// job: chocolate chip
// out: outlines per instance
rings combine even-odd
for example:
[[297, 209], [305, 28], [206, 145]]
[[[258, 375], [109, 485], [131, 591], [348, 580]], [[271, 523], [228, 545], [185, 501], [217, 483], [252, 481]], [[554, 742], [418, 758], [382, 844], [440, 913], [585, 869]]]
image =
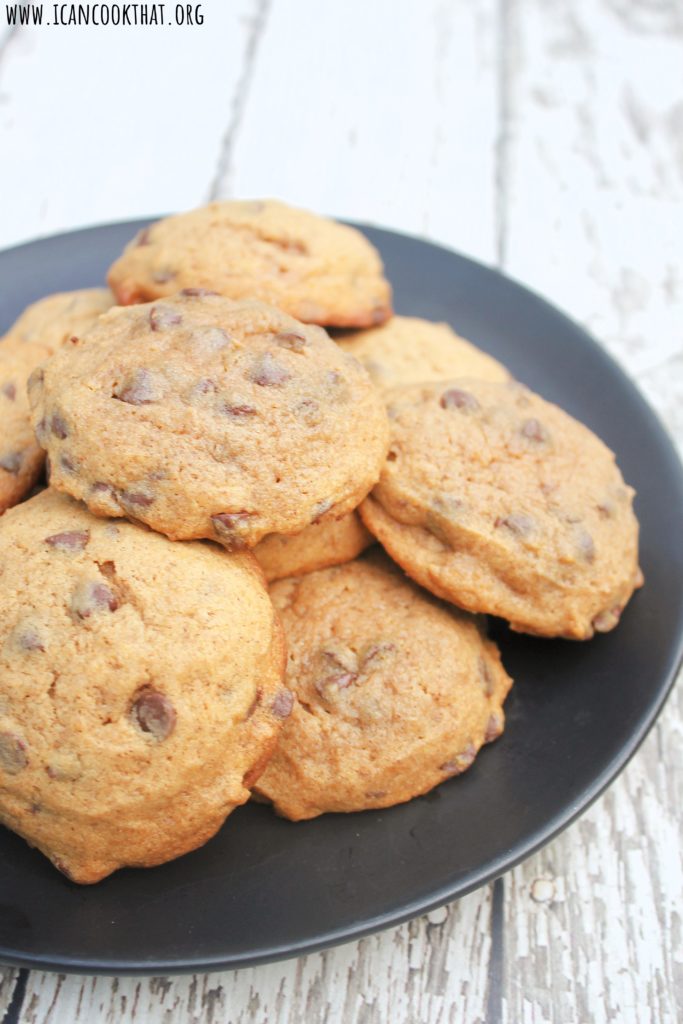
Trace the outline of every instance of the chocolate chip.
[[93, 484], [91, 488], [91, 492], [97, 494], [105, 494], [115, 500], [115, 495], [114, 488], [110, 484], [99, 481]]
[[136, 699], [132, 707], [131, 713], [134, 723], [145, 733], [150, 733], [157, 741], [162, 741], [168, 738], [174, 730], [177, 717], [174, 706], [167, 696], [151, 688], [145, 688]]
[[61, 454], [59, 460], [60, 467], [65, 471], [69, 473], [76, 473], [76, 466], [69, 457], [65, 454]]
[[45, 538], [45, 543], [58, 550], [65, 551], [83, 551], [90, 539], [90, 535], [88, 531], [68, 531], [51, 535]]
[[315, 683], [315, 687], [318, 693], [324, 698], [328, 696], [332, 687], [338, 690], [345, 689], [357, 681], [358, 677], [357, 673], [344, 671], [330, 674]]
[[202, 395], [216, 393], [218, 389], [216, 381], [210, 378], [201, 378], [196, 384], [193, 389], [193, 393], [197, 395]]
[[17, 392], [16, 385], [12, 382], [10, 382], [5, 384], [2, 388], [2, 394], [6, 397], [11, 401], [15, 401]]
[[16, 640], [16, 644], [21, 650], [46, 652], [45, 644], [42, 638], [33, 626], [27, 625], [18, 629], [15, 634]]
[[255, 696], [245, 716], [245, 721], [249, 720], [254, 714], [262, 699], [263, 691], [261, 687], [257, 688]]
[[294, 696], [292, 692], [286, 689], [281, 688], [276, 695], [271, 706], [271, 710], [274, 716], [279, 719], [285, 719], [290, 715], [294, 705]]
[[441, 407], [445, 409], [457, 409], [466, 412], [474, 412], [480, 409], [480, 405], [476, 397], [469, 392], [458, 388], [451, 388], [442, 394], [440, 401]]
[[503, 732], [504, 722], [502, 714], [499, 712], [493, 712], [490, 716], [488, 720], [485, 732], [484, 739], [486, 743], [491, 742], [500, 736]]
[[471, 742], [461, 753], [455, 755], [451, 760], [447, 761], [441, 765], [439, 770], [449, 777], [460, 774], [470, 767], [475, 760], [477, 751]]
[[596, 632], [607, 632], [613, 629], [618, 623], [623, 610], [622, 606], [616, 606], [611, 609], [605, 610], [599, 613], [593, 620], [592, 624]]
[[303, 399], [295, 408], [295, 412], [307, 427], [314, 427], [320, 424], [322, 416], [319, 403], [313, 399]]
[[364, 671], [370, 666], [373, 671], [379, 663], [391, 654], [395, 653], [396, 649], [396, 645], [390, 642], [381, 641], [372, 644], [364, 651], [362, 658], [362, 667]]
[[19, 774], [28, 764], [28, 760], [26, 743], [16, 734], [8, 731], [0, 732], [0, 769], [6, 773], [12, 775]]
[[183, 289], [182, 289], [180, 294], [186, 297], [196, 297], [217, 296], [219, 293], [213, 290], [199, 287], [188, 287]]
[[234, 403], [226, 400], [219, 403], [219, 408], [222, 413], [237, 419], [254, 416], [257, 412], [256, 408], [246, 403]]
[[602, 519], [607, 519], [612, 518], [616, 513], [616, 507], [615, 503], [608, 499], [597, 505], [597, 510]]
[[16, 475], [19, 473], [22, 463], [22, 457], [21, 453], [13, 452], [0, 457], [0, 468], [11, 474]]
[[246, 511], [240, 511], [229, 513], [220, 513], [210, 517], [217, 537], [226, 547], [236, 550], [245, 547], [245, 542], [240, 535], [240, 529], [249, 524], [249, 520], [253, 518], [254, 514]]
[[151, 506], [155, 500], [154, 496], [138, 491], [124, 491], [119, 493], [119, 499], [124, 506], [143, 507], [143, 508]]
[[42, 384], [44, 380], [44, 370], [40, 367], [36, 369], [28, 376], [27, 387], [30, 390], [37, 386]]
[[176, 277], [176, 272], [169, 269], [161, 269], [163, 270], [154, 271], [151, 276], [153, 281], [160, 284], [167, 283]]
[[283, 332], [276, 335], [273, 339], [278, 346], [297, 353], [301, 353], [307, 346], [307, 340], [303, 335], [293, 332]]
[[398, 452], [394, 449], [390, 449], [387, 454], [387, 461], [391, 462], [395, 462], [398, 457]]
[[538, 419], [531, 418], [524, 421], [521, 428], [521, 434], [527, 439], [539, 444], [547, 442], [550, 436], [548, 432]]
[[122, 382], [113, 389], [113, 397], [125, 403], [137, 406], [157, 402], [163, 397], [163, 393], [155, 376], [147, 369], [141, 368], [134, 371]]
[[71, 602], [71, 608], [78, 618], [84, 620], [95, 614], [107, 611], [113, 612], [119, 608], [119, 601], [112, 589], [102, 582], [88, 582], [78, 586], [72, 595]]
[[520, 537], [527, 537], [534, 532], [536, 525], [535, 520], [531, 517], [523, 513], [515, 513], [505, 517], [500, 517], [495, 520], [495, 528], [505, 527], [514, 534]]
[[39, 442], [45, 447], [47, 435], [47, 422], [44, 416], [36, 425], [35, 430], [36, 436]]
[[149, 316], [149, 322], [152, 331], [158, 332], [177, 325], [182, 322], [182, 316], [172, 308], [160, 306], [154, 306], [151, 310]]
[[338, 638], [331, 638], [321, 650], [321, 654], [326, 662], [330, 662], [335, 666], [343, 669], [347, 672], [356, 673], [358, 669], [358, 656], [355, 650]]
[[495, 683], [494, 676], [488, 661], [480, 655], [478, 665], [479, 674], [485, 697], [493, 696]]
[[134, 240], [134, 245], [138, 247], [147, 245], [151, 244], [151, 235], [150, 237], [151, 228], [148, 227], [140, 231], [136, 236]]
[[68, 436], [68, 430], [65, 422], [61, 415], [57, 414], [53, 414], [51, 420], [51, 431], [56, 437], [63, 440]]
[[578, 531], [577, 543], [579, 551], [584, 559], [591, 564], [595, 559], [595, 546], [593, 538], [589, 532], [583, 528]]
[[277, 387], [281, 386], [291, 379], [292, 375], [286, 367], [278, 363], [271, 353], [266, 352], [258, 359], [249, 372], [248, 376], [251, 381], [259, 386], [266, 387]]

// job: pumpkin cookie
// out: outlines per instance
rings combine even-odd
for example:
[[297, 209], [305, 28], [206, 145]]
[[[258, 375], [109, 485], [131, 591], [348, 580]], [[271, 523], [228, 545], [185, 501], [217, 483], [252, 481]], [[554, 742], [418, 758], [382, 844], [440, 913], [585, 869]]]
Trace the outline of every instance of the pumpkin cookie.
[[95, 319], [114, 305], [114, 295], [107, 288], [92, 288], [50, 295], [28, 306], [0, 340], [0, 345], [10, 343], [22, 346], [36, 347], [41, 362], [60, 348], [74, 335], [78, 336], [90, 326]]
[[638, 524], [632, 509], [633, 490], [625, 485], [612, 453], [587, 427], [517, 383], [499, 384], [463, 379], [452, 382], [395, 389], [390, 396], [391, 445], [380, 482], [360, 509], [363, 520], [396, 561], [417, 581], [439, 596], [475, 612], [486, 612], [508, 619], [515, 630], [541, 635], [585, 639], [613, 627], [635, 588], [643, 583], [638, 564]]
[[364, 526], [356, 511], [351, 511], [337, 520], [328, 520], [308, 526], [299, 534], [292, 536], [273, 534], [266, 537], [254, 548], [253, 552], [263, 571], [267, 581], [271, 582], [291, 576], [300, 575], [331, 566], [351, 561], [374, 542], [374, 538]]
[[85, 329], [114, 302], [112, 294], [107, 289], [91, 289], [52, 295], [29, 306], [0, 340], [0, 514], [19, 501], [28, 493], [40, 474], [44, 461], [44, 454], [36, 441], [30, 420], [26, 383], [30, 373], [74, 335]]
[[383, 556], [373, 556], [271, 586], [271, 597], [282, 618], [289, 651], [287, 684], [298, 698], [272, 758], [256, 787], [256, 794], [273, 802], [278, 813], [297, 821], [329, 811], [346, 812], [391, 806], [422, 794], [471, 766], [481, 745], [501, 735], [504, 722], [502, 705], [512, 682], [502, 667], [497, 647], [483, 637], [476, 619], [440, 603], [410, 582]]
[[187, 287], [205, 287], [234, 299], [254, 298], [275, 305], [305, 322], [344, 327], [361, 327], [381, 323], [391, 315], [391, 292], [377, 251], [359, 231], [311, 213], [272, 201], [222, 201], [157, 222], [139, 234], [110, 269], [108, 280], [121, 305], [159, 299]]
[[37, 437], [50, 454], [53, 486], [83, 500], [95, 514], [136, 518], [173, 539], [212, 538], [230, 547], [252, 546], [269, 533], [293, 534], [325, 518], [335, 519], [356, 507], [377, 480], [387, 447], [388, 425], [383, 401], [358, 362], [340, 351], [319, 326], [305, 326], [280, 311], [257, 302], [237, 302], [192, 290], [152, 305], [115, 308], [99, 320], [80, 343], [63, 350], [31, 379], [29, 391]]
[[0, 523], [0, 821], [35, 845], [75, 882], [92, 883], [122, 866], [149, 866], [170, 860], [208, 841], [235, 807], [247, 801], [250, 787], [268, 758], [293, 698], [281, 685], [285, 658], [281, 630], [256, 563], [248, 553], [230, 554], [208, 543], [175, 544], [137, 525], [93, 518], [82, 505], [48, 490], [7, 513]]
[[449, 325], [412, 317], [395, 316], [384, 325], [357, 332], [345, 333], [334, 338], [338, 344], [362, 363], [377, 387], [384, 391], [392, 387], [424, 382], [447, 380], [457, 377], [475, 377], [483, 380], [504, 381], [510, 379], [510, 374], [502, 364], [454, 332]]

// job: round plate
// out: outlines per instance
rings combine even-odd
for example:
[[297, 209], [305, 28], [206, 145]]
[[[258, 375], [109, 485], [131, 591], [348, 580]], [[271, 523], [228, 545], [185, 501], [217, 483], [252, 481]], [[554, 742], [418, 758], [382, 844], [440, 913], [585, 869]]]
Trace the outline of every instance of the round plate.
[[[636, 507], [642, 526], [642, 565], [647, 583], [628, 605], [618, 629], [586, 643], [541, 640], [515, 635], [495, 623], [505, 663], [516, 681], [507, 705], [508, 726], [502, 739], [483, 751], [469, 772], [440, 786], [429, 795], [386, 811], [327, 816], [298, 825], [277, 818], [266, 806], [248, 805], [231, 816], [220, 833], [202, 849], [157, 869], [120, 871], [92, 888], [70, 884], [38, 853], [12, 834], [0, 828], [0, 961], [81, 972], [160, 973], [233, 967], [292, 956], [342, 942], [393, 925], [449, 901], [500, 875], [552, 838], [590, 804], [625, 765], [653, 723], [671, 685], [680, 659], [683, 628], [683, 546], [680, 542], [683, 477], [678, 459], [658, 420], [628, 378], [586, 333], [541, 299], [496, 272], [435, 246], [390, 232], [367, 228], [365, 232], [382, 253], [400, 312], [444, 321], [507, 364], [517, 377], [588, 424], [616, 451], [625, 479], [639, 490]], [[0, 254], [0, 328], [4, 330], [27, 303], [50, 292], [100, 283], [110, 262], [144, 222], [99, 227], [38, 241]]]

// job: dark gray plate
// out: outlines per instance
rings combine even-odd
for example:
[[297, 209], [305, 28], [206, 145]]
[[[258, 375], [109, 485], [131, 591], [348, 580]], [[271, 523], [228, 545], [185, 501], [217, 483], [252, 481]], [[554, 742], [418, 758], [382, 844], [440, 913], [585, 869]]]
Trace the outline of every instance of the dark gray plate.
[[[508, 728], [502, 740], [483, 751], [472, 770], [423, 798], [388, 811], [325, 817], [299, 825], [280, 820], [264, 806], [247, 806], [234, 813], [218, 836], [200, 850], [155, 870], [122, 871], [92, 888], [73, 886], [17, 837], [0, 828], [0, 961], [72, 971], [160, 973], [233, 967], [291, 956], [348, 940], [406, 920], [467, 892], [508, 870], [564, 828], [593, 801], [629, 760], [660, 711], [680, 660], [683, 629], [683, 479], [680, 463], [659, 422], [631, 382], [585, 332], [539, 298], [496, 272], [433, 245], [386, 231], [366, 229], [383, 254], [400, 312], [444, 320], [507, 364], [519, 378], [590, 425], [617, 453], [626, 479], [638, 489], [637, 510], [642, 526], [642, 564], [647, 582], [628, 607], [617, 630], [585, 644], [518, 637], [496, 624], [505, 663], [517, 681], [508, 703]], [[0, 254], [0, 329], [4, 329], [28, 302], [52, 291], [99, 283], [111, 261], [142, 222], [99, 227], [38, 241]]]

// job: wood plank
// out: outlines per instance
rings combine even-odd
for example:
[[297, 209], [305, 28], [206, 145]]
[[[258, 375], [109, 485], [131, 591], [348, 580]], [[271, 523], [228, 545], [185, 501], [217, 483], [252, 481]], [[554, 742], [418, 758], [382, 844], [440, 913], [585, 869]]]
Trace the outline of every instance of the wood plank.
[[259, 48], [241, 127], [217, 190], [220, 195], [274, 196], [330, 214], [383, 224], [443, 241], [489, 262], [495, 258], [495, 147], [498, 101], [496, 64], [497, 44], [494, 0], [457, 4], [403, 0], [348, 0], [343, 4], [321, 4], [313, 0], [274, 0]]
[[[518, 0], [507, 8], [507, 121], [501, 175], [505, 188], [502, 255], [505, 269], [551, 298], [596, 333], [638, 380], [682, 446], [683, 355], [680, 328], [683, 317], [683, 278], [680, 266], [683, 184], [680, 134], [683, 39], [675, 5], [615, 4], [600, 0]], [[679, 817], [683, 782], [683, 703], [679, 687], [653, 732], [624, 774], [581, 821], [510, 875], [504, 1020], [536, 1024], [644, 1020], [674, 1023], [683, 1014], [681, 922], [683, 871]]]
[[1, 1023], [11, 1002], [19, 972], [16, 969], [0, 967], [0, 1021]]
[[632, 372], [644, 371], [680, 351], [683, 314], [683, 266], [681, 262], [681, 205], [683, 201], [682, 97], [683, 31], [679, 4], [617, 4], [603, 0], [516, 0], [508, 6], [510, 73], [505, 88], [510, 115], [503, 156], [504, 174], [507, 183], [505, 268], [585, 323]]
[[202, 26], [74, 27], [45, 26], [18, 30], [7, 43], [0, 65], [0, 151], [13, 157], [2, 162], [3, 193], [13, 199], [3, 204], [0, 238], [3, 247], [28, 238], [88, 224], [147, 215], [194, 206], [205, 200], [221, 156], [225, 126], [229, 119], [259, 0], [236, 0], [230, 3], [203, 4], [206, 16]]

